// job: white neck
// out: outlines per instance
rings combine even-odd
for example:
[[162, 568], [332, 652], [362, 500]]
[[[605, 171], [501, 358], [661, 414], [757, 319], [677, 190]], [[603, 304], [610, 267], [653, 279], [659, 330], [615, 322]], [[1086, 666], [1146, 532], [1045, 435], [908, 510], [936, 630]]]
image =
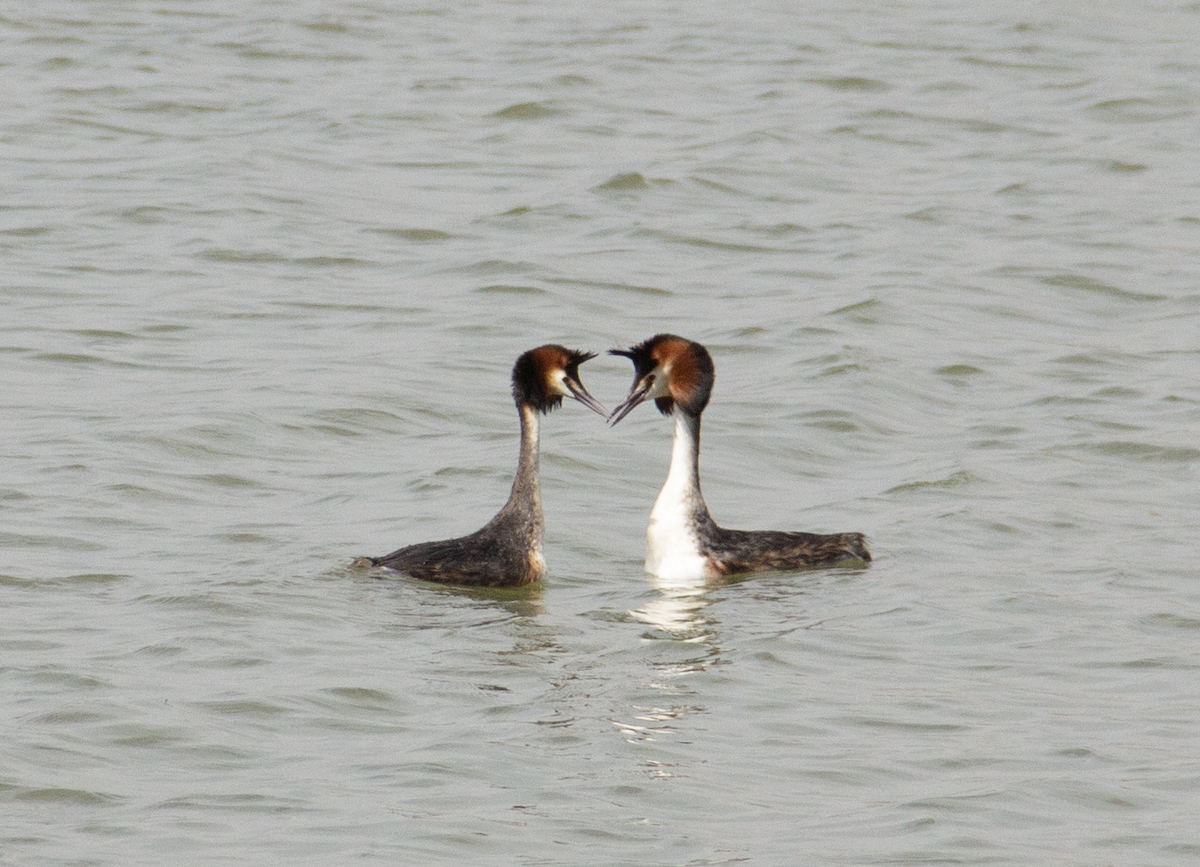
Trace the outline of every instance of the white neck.
[[645, 566], [649, 573], [667, 581], [693, 581], [710, 575], [711, 569], [700, 551], [696, 515], [707, 511], [700, 489], [698, 466], [700, 418], [677, 408], [671, 462], [667, 479], [653, 507], [647, 532], [648, 545]]

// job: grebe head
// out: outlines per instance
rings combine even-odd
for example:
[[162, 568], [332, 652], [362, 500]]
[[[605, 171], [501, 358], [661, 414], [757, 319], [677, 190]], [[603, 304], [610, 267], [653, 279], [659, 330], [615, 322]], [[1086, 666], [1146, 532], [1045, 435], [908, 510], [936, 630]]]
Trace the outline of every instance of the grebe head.
[[699, 417], [709, 401], [715, 375], [714, 364], [704, 345], [672, 334], [659, 334], [628, 350], [610, 349], [610, 353], [631, 359], [635, 369], [634, 383], [628, 396], [611, 414], [609, 423], [616, 424], [635, 407], [647, 399], [654, 399], [657, 408], [665, 415], [671, 414], [677, 403], [682, 410]]
[[563, 397], [571, 397], [599, 414], [607, 416], [607, 411], [589, 394], [579, 378], [579, 365], [594, 357], [596, 353], [586, 353], [568, 349], [558, 344], [547, 344], [522, 354], [515, 363], [512, 375], [512, 387], [514, 399], [518, 406], [527, 405], [538, 411], [545, 413], [561, 405]]

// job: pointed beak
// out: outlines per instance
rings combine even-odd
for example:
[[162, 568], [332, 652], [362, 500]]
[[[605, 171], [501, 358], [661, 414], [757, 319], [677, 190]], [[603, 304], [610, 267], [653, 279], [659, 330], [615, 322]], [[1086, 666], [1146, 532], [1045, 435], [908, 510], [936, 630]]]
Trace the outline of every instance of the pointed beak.
[[610, 425], [615, 425], [623, 419], [634, 408], [645, 401], [654, 381], [653, 376], [648, 375], [638, 382], [624, 401], [614, 409], [609, 418]]
[[571, 392], [571, 396], [588, 408], [601, 415], [606, 417], [610, 414], [596, 399], [591, 396], [581, 382], [567, 375], [562, 381], [566, 388]]

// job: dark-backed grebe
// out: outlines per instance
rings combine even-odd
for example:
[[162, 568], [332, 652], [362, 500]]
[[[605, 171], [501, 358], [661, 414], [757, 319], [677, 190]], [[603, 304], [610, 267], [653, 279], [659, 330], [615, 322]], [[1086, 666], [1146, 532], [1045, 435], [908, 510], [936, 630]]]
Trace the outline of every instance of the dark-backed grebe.
[[670, 334], [659, 334], [628, 350], [611, 350], [611, 354], [629, 357], [635, 366], [634, 384], [628, 397], [611, 412], [610, 421], [614, 425], [645, 400], [652, 398], [663, 415], [675, 414], [675, 430], [669, 474], [652, 510], [647, 532], [648, 544], [645, 567], [650, 574], [669, 580], [689, 580], [728, 574], [821, 567], [847, 561], [869, 562], [871, 557], [861, 533], [823, 535], [797, 532], [728, 530], [717, 525], [711, 517], [701, 493], [698, 466], [701, 415], [709, 400], [714, 380], [714, 363], [704, 345]]
[[561, 405], [563, 397], [570, 397], [605, 417], [609, 413], [586, 391], [579, 377], [578, 365], [596, 356], [551, 344], [528, 351], [518, 358], [512, 371], [512, 389], [520, 420], [520, 449], [518, 465], [508, 502], [485, 527], [461, 538], [415, 544], [378, 558], [358, 558], [355, 565], [384, 567], [419, 579], [450, 584], [498, 587], [517, 587], [536, 581], [544, 575], [543, 541], [544, 525], [539, 483], [539, 416]]

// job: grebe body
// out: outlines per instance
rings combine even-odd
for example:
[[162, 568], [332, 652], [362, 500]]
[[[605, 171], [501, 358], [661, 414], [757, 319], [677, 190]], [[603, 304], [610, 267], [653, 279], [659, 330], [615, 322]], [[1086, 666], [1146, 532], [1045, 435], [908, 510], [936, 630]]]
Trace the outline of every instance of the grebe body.
[[544, 525], [539, 480], [539, 416], [561, 405], [563, 397], [573, 398], [603, 416], [608, 412], [586, 391], [579, 377], [579, 365], [593, 357], [595, 353], [583, 353], [550, 343], [520, 355], [512, 372], [512, 390], [520, 421], [520, 448], [518, 464], [510, 495], [502, 509], [483, 528], [467, 536], [410, 545], [378, 558], [360, 558], [355, 564], [382, 567], [420, 579], [448, 584], [494, 587], [518, 587], [541, 579], [546, 571], [543, 549]]
[[710, 515], [701, 492], [698, 466], [701, 417], [711, 395], [716, 369], [705, 346], [671, 334], [660, 334], [628, 350], [610, 350], [614, 354], [630, 358], [635, 368], [634, 384], [627, 398], [614, 409], [609, 421], [615, 425], [644, 400], [653, 399], [661, 413], [675, 416], [673, 447], [667, 479], [653, 507], [647, 531], [646, 571], [667, 581], [693, 580], [730, 574], [791, 570], [828, 566], [846, 562], [870, 562], [871, 558], [862, 533], [820, 534], [799, 532], [730, 530], [717, 525]]

